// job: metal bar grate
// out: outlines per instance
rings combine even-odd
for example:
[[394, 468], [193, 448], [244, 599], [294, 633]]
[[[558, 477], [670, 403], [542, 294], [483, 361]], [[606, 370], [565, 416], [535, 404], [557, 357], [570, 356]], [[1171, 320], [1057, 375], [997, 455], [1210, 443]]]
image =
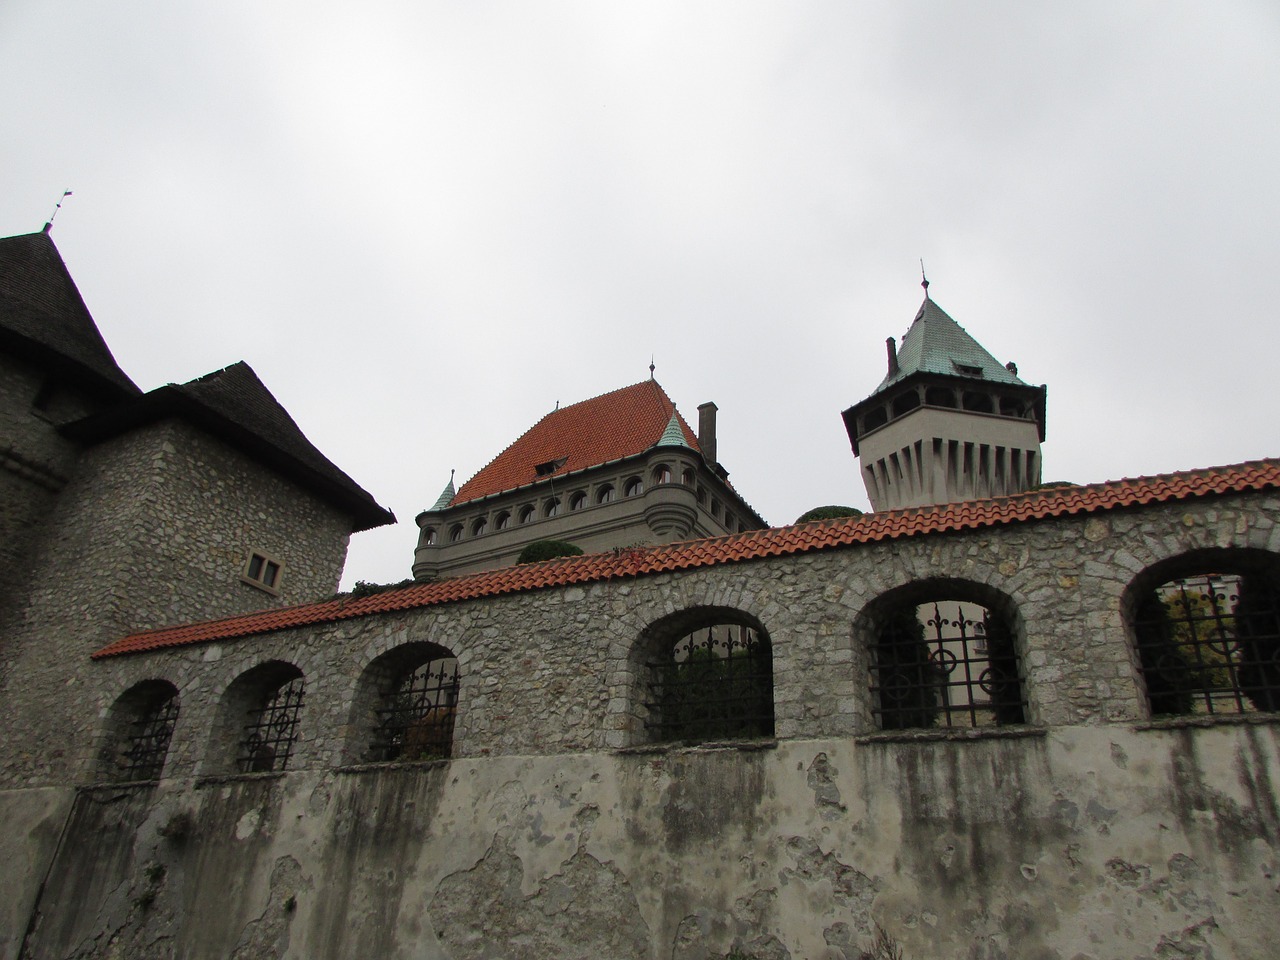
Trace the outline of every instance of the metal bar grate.
[[121, 772], [123, 779], [130, 781], [141, 781], [158, 779], [162, 773], [179, 712], [179, 700], [176, 694], [171, 694], [151, 704], [130, 722], [121, 757]]
[[300, 675], [278, 687], [259, 708], [249, 712], [237, 762], [240, 772], [265, 772], [286, 770], [294, 746], [298, 737], [298, 716], [304, 700], [305, 680]]
[[1019, 664], [1011, 636], [989, 612], [979, 605], [958, 601], [936, 602], [901, 608], [888, 617], [872, 654], [871, 681], [875, 712], [883, 729], [976, 727], [1023, 722], [1025, 702], [1022, 696]]
[[772, 661], [770, 643], [755, 630], [741, 625], [725, 624], [702, 628], [678, 640], [667, 659], [648, 664], [650, 674], [647, 728], [656, 741], [697, 741], [770, 737], [774, 732]]
[[445, 759], [451, 757], [454, 722], [458, 697], [458, 666], [456, 658], [446, 657], [425, 662], [392, 685], [384, 695], [377, 710], [377, 726], [371, 747], [371, 758], [375, 762]]
[[1166, 582], [1149, 595], [1136, 613], [1134, 632], [1152, 713], [1157, 715], [1238, 713], [1280, 710], [1280, 621], [1273, 592], [1263, 584], [1234, 574], [1205, 574]]

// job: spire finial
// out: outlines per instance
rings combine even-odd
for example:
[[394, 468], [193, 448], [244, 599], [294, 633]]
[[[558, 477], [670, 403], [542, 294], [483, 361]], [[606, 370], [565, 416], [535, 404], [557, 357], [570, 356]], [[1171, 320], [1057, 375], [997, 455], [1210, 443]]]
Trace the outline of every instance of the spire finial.
[[926, 298], [930, 297], [928, 291], [930, 284], [925, 273], [925, 269], [922, 258], [920, 261], [921, 267], [922, 281], [921, 285], [925, 292]]
[[64, 200], [68, 197], [73, 195], [71, 190], [67, 189], [62, 194], [56, 204], [53, 212], [43, 228], [43, 233], [49, 233], [58, 212], [61, 208]]
[[650, 376], [650, 380], [653, 380], [656, 367], [655, 368], [654, 357], [651, 353], [651, 362], [649, 366]]

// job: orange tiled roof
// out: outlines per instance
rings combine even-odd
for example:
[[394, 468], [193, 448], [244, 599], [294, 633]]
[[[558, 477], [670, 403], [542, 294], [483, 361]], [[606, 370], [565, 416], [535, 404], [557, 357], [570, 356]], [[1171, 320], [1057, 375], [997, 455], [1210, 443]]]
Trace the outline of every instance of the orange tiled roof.
[[[557, 476], [644, 452], [654, 446], [664, 433], [675, 406], [655, 380], [647, 380], [548, 413], [462, 486], [451, 503], [455, 505], [528, 484], [546, 477]], [[699, 450], [696, 437], [685, 420], [679, 417], [686, 443], [694, 450]], [[536, 466], [561, 459], [565, 462], [553, 471], [540, 476], [535, 471]]]
[[226, 619], [143, 632], [120, 639], [92, 655], [96, 658], [248, 636], [274, 631], [538, 589], [644, 575], [927, 534], [965, 530], [1207, 496], [1280, 488], [1280, 460], [1270, 459], [1214, 468], [1073, 487], [1053, 488], [1015, 496], [910, 509], [780, 527], [716, 538], [546, 561], [417, 585], [355, 600], [343, 599], [259, 612]]

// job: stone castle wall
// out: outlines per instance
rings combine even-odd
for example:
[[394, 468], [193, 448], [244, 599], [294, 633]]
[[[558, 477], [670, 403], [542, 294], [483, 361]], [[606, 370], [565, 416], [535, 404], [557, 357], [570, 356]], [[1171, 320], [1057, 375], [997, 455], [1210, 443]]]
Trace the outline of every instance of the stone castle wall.
[[[242, 454], [178, 421], [166, 421], [93, 446], [81, 455], [73, 479], [62, 492], [31, 562], [31, 587], [9, 639], [12, 659], [4, 695], [11, 717], [1, 752], [5, 776], [31, 781], [75, 779], [89, 755], [97, 716], [96, 674], [88, 655], [113, 638], [141, 629], [234, 614], [331, 596], [338, 586], [351, 520]], [[278, 598], [241, 581], [241, 572], [250, 549], [265, 550], [284, 562]]]
[[[1132, 592], [1187, 558], [1209, 566], [1235, 557], [1280, 560], [1280, 495], [1265, 493], [1215, 497], [948, 533], [451, 604], [91, 663], [83, 647], [18, 694], [23, 714], [70, 713], [55, 739], [75, 760], [61, 765], [7, 755], [0, 804], [12, 829], [0, 854], [22, 867], [1, 885], [13, 924], [2, 956], [23, 956], [343, 957], [724, 957], [734, 948], [755, 957], [855, 960], [879, 923], [915, 958], [950, 956], [1079, 960], [1173, 956], [1260, 958], [1270, 950], [1280, 854], [1280, 749], [1274, 717], [1149, 719], [1127, 624]], [[1009, 617], [1023, 665], [1028, 724], [971, 731], [877, 731], [868, 681], [870, 614], [879, 600], [938, 591], [975, 597]], [[654, 630], [704, 608], [733, 611], [766, 632], [772, 644], [776, 739], [686, 749], [645, 743], [643, 671]], [[427, 640], [457, 655], [461, 680], [452, 761], [370, 765], [353, 712], [370, 665], [383, 653]], [[235, 774], [216, 732], [225, 728], [223, 693], [249, 669], [275, 660], [295, 665], [307, 679], [300, 738], [286, 774]], [[149, 678], [175, 685], [182, 707], [160, 784], [91, 786], [108, 775], [97, 760], [105, 718], [126, 689]]]

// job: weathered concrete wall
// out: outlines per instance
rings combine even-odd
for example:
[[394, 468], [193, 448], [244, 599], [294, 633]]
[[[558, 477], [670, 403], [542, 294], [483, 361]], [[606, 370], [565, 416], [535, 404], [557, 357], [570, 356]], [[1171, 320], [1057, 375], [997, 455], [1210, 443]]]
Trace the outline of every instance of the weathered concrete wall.
[[[739, 950], [756, 957], [854, 960], [880, 923], [903, 947], [907, 958], [964, 957], [985, 960], [1136, 960], [1155, 957], [1258, 958], [1273, 955], [1280, 837], [1280, 751], [1275, 726], [1116, 724], [969, 738], [915, 736], [797, 740], [751, 749], [660, 749], [621, 753], [464, 759], [425, 765], [266, 775], [81, 792], [51, 870], [22, 957], [239, 958], [592, 958], [703, 960]], [[9, 792], [0, 796], [4, 816], [30, 800]], [[8, 936], [5, 957], [15, 957], [19, 934]]]
[[[1267, 957], [1280, 893], [1280, 730], [1275, 715], [1150, 721], [1126, 621], [1129, 591], [1175, 561], [1275, 560], [1280, 551], [1280, 498], [1270, 492], [1216, 497], [828, 550], [455, 603], [93, 662], [86, 657], [104, 627], [85, 611], [86, 635], [69, 640], [33, 621], [27, 685], [7, 691], [14, 718], [1, 752], [8, 791], [0, 796], [0, 816], [38, 829], [26, 845], [8, 841], [25, 866], [0, 882], [16, 926], [4, 932], [10, 955], [27, 930], [22, 905], [40, 902], [27, 938], [27, 957], [633, 957], [698, 960], [740, 949], [758, 958], [854, 959], [878, 921], [916, 958], [1083, 960]], [[1028, 724], [976, 733], [877, 733], [868, 670], [871, 611], [885, 598], [923, 588], [968, 592], [1007, 616], [1021, 658]], [[645, 745], [643, 668], [655, 629], [705, 608], [730, 611], [771, 638], [777, 741], [690, 751]], [[421, 641], [442, 645], [458, 657], [460, 684], [452, 761], [433, 766], [363, 766], [369, 746], [353, 709], [377, 657]], [[238, 677], [271, 660], [296, 666], [307, 682], [289, 774], [236, 776], [221, 732], [235, 727], [226, 695]], [[160, 784], [142, 787], [103, 785], [113, 771], [97, 761], [113, 704], [147, 678], [171, 682], [182, 704]]]

